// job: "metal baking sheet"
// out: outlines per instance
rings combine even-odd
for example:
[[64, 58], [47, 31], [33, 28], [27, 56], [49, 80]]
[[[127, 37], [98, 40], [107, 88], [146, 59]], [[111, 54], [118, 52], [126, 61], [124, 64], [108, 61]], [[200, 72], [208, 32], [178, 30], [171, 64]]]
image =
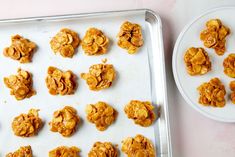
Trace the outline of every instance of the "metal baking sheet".
[[[80, 156], [86, 156], [95, 141], [109, 141], [118, 145], [119, 151], [121, 148], [121, 141], [127, 137], [134, 136], [137, 134], [142, 134], [152, 140], [156, 148], [158, 157], [172, 157], [168, 114], [167, 91], [166, 86], [164, 56], [161, 20], [152, 10], [140, 9], [142, 10], [136, 10], [118, 11], [67, 15], [43, 17], [37, 17], [18, 19], [8, 19], [0, 20], [0, 49], [2, 49], [10, 44], [10, 35], [19, 34], [33, 41], [38, 45], [38, 49], [33, 58], [33, 62], [28, 64], [21, 64], [0, 54], [0, 81], [4, 77], [15, 73], [19, 67], [32, 72], [34, 84], [37, 94], [29, 99], [20, 101], [16, 101], [14, 97], [9, 95], [9, 89], [5, 87], [3, 81], [0, 82], [0, 156], [3, 156], [9, 152], [16, 150], [19, 146], [28, 145], [32, 146], [33, 152], [35, 157], [47, 156], [49, 151], [61, 145], [70, 146], [75, 145], [81, 149]], [[78, 82], [79, 86], [75, 94], [70, 96], [51, 96], [48, 92], [45, 83], [46, 72], [48, 66], [55, 66], [63, 70], [71, 70], [78, 76], [83, 72], [87, 72], [90, 65], [100, 63], [103, 58], [107, 58], [109, 63], [114, 65], [115, 69], [117, 70], [118, 76], [114, 84], [111, 88], [98, 92], [94, 92], [89, 90], [84, 80], [79, 77]], [[90, 27], [96, 27], [100, 29], [108, 36], [111, 41], [111, 45], [107, 54], [100, 56], [86, 56], [80, 46], [76, 55], [71, 59], [63, 58], [59, 55], [52, 54], [49, 44], [50, 39], [61, 29], [65, 27], [77, 31], [81, 39], [84, 35], [86, 30]], [[160, 110], [160, 118], [150, 127], [144, 128], [136, 125], [126, 117], [123, 111], [125, 105], [132, 99], [145, 100], [151, 100]], [[51, 119], [54, 111], [61, 108], [66, 105], [70, 105], [77, 109], [79, 115], [83, 121], [78, 130], [71, 138], [64, 138], [60, 134], [51, 132], [48, 123]], [[128, 55], [125, 50], [118, 47], [116, 43], [116, 34], [118, 33], [120, 25], [126, 20], [140, 24], [143, 30], [145, 44], [136, 55]], [[119, 113], [116, 122], [103, 132], [97, 131], [94, 125], [86, 121], [85, 106], [96, 101], [105, 101], [114, 107]], [[31, 108], [36, 108], [40, 109], [40, 116], [45, 123], [43, 127], [37, 136], [28, 138], [21, 138], [14, 135], [11, 129], [11, 123], [13, 118], [21, 113], [25, 113]], [[125, 156], [121, 151], [119, 156]]]

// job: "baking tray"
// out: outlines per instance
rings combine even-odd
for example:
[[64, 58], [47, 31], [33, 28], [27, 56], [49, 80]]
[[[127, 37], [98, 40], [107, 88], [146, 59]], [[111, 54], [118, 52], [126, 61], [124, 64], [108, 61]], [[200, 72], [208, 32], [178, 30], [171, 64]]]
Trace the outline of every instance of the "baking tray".
[[[4, 156], [8, 152], [16, 150], [21, 145], [31, 144], [34, 153], [36, 152], [35, 156], [43, 156], [39, 151], [47, 151], [60, 145], [75, 145], [82, 149], [82, 156], [86, 156], [87, 151], [93, 146], [88, 139], [94, 136], [93, 132], [83, 132], [81, 128], [86, 127], [96, 133], [94, 138], [92, 140], [108, 141], [113, 142], [112, 139], [119, 145], [119, 151], [121, 147], [121, 138], [118, 143], [115, 138], [123, 134], [134, 132], [128, 136], [134, 136], [136, 132], [149, 135], [151, 132], [142, 127], [136, 126], [122, 112], [118, 110], [119, 114], [118, 119], [122, 116], [124, 118], [120, 124], [114, 128], [109, 129], [101, 133], [96, 130], [93, 125], [86, 122], [84, 110], [79, 110], [81, 106], [85, 106], [85, 104], [80, 104], [76, 97], [79, 97], [79, 94], [72, 96], [60, 97], [62, 96], [50, 96], [47, 91], [46, 87], [43, 87], [42, 91], [29, 99], [22, 101], [16, 101], [13, 97], [9, 95], [9, 90], [4, 85], [1, 81], [0, 98], [1, 103], [0, 118], [0, 156]], [[6, 19], [0, 20], [0, 28], [3, 34], [9, 31], [8, 38], [2, 36], [0, 47], [1, 49], [10, 44], [10, 35], [18, 33], [34, 41], [41, 40], [43, 44], [48, 46], [49, 39], [42, 39], [44, 34], [48, 34], [50, 39], [62, 26], [77, 30], [70, 27], [70, 24], [75, 26], [77, 22], [81, 26], [87, 22], [87, 28], [93, 22], [95, 26], [102, 27], [103, 21], [107, 20], [111, 21], [116, 19], [129, 20], [142, 18], [143, 22], [142, 27], [144, 28], [145, 52], [141, 52], [140, 54], [146, 53], [146, 64], [144, 63], [148, 68], [148, 74], [146, 82], [142, 82], [139, 84], [146, 84], [146, 89], [149, 82], [150, 90], [150, 99], [160, 110], [160, 114], [158, 119], [152, 127], [154, 140], [152, 139], [156, 147], [158, 157], [172, 157], [170, 134], [169, 118], [165, 72], [164, 54], [161, 19], [155, 12], [147, 9], [139, 9], [135, 10], [129, 10], [91, 13], [53, 16], [35, 17], [12, 19]], [[76, 60], [63, 59], [59, 56], [54, 56], [49, 48], [38, 47], [41, 54], [36, 53], [33, 58], [33, 63], [27, 64], [21, 64], [1, 56], [1, 59], [8, 60], [2, 63], [0, 75], [1, 79], [5, 76], [15, 73], [18, 67], [28, 70], [33, 73], [34, 85], [36, 89], [45, 86], [44, 79], [46, 76], [46, 69], [43, 69], [44, 64], [50, 64], [58, 67], [63, 70], [72, 69], [76, 66], [75, 63], [84, 61], [86, 58], [89, 65], [99, 63], [102, 58], [107, 58], [110, 64], [119, 59], [110, 57], [111, 51], [108, 56], [90, 57], [86, 57], [79, 46], [77, 58], [84, 56], [84, 59]], [[47, 124], [50, 119], [55, 108], [59, 109], [68, 104], [70, 104], [77, 109], [80, 116], [85, 124], [82, 124], [76, 134], [70, 138], [63, 138], [58, 134], [50, 132]], [[41, 108], [40, 115], [46, 123], [43, 128], [36, 137], [24, 138], [15, 137], [12, 132], [10, 126], [13, 117], [21, 113], [27, 112], [31, 108]], [[116, 96], [106, 96], [108, 91], [105, 91], [100, 94], [94, 93], [86, 96], [90, 103], [95, 103], [98, 97], [105, 96], [99, 99], [110, 102], [113, 107], [117, 109], [117, 105], [113, 105], [112, 99], [123, 99]], [[79, 79], [79, 85], [77, 93], [81, 93], [88, 89], [83, 80]], [[48, 58], [44, 58], [41, 62], [37, 61], [37, 55], [47, 55], [42, 53], [50, 54]], [[127, 53], [121, 52], [124, 61], [129, 57]], [[87, 71], [89, 66], [84, 66], [83, 71], [79, 70], [79, 73]], [[79, 142], [79, 138], [86, 137], [87, 141]], [[81, 39], [84, 36], [85, 29], [83, 33], [78, 32]], [[134, 66], [134, 70], [141, 72], [140, 68]], [[111, 48], [115, 45], [116, 41], [112, 38], [113, 42]], [[55, 102], [51, 105], [43, 105], [43, 104]], [[121, 23], [112, 27], [120, 27]], [[127, 126], [123, 120], [128, 121]], [[52, 145], [51, 147], [47, 149], [47, 145]], [[130, 56], [132, 60], [136, 56]], [[125, 94], [126, 97], [133, 94]], [[125, 156], [122, 152], [119, 156]], [[108, 36], [106, 29], [103, 29]], [[119, 86], [117, 81], [115, 86]], [[35, 82], [39, 81], [38, 86]], [[139, 90], [132, 89], [134, 92]], [[55, 105], [59, 103], [64, 105]], [[48, 134], [49, 138], [44, 136]], [[23, 33], [27, 31], [30, 33]], [[48, 25], [52, 25], [50, 28]], [[51, 29], [53, 26], [53, 32]]]

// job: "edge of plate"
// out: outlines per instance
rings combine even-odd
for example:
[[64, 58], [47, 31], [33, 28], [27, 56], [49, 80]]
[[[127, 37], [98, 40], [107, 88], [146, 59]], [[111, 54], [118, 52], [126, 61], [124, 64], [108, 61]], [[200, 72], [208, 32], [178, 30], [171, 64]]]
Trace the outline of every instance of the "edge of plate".
[[201, 14], [188, 23], [183, 29], [180, 33], [178, 37], [174, 46], [172, 61], [172, 66], [174, 78], [176, 84], [182, 96], [187, 103], [188, 104], [193, 108], [199, 112], [203, 115], [211, 119], [222, 122], [233, 123], [235, 122], [235, 119], [229, 119], [219, 118], [213, 115], [212, 115], [205, 111], [200, 109], [200, 108], [195, 105], [194, 104], [183, 91], [181, 84], [177, 76], [176, 63], [176, 53], [178, 49], [179, 43], [180, 43], [182, 38], [185, 33], [190, 27], [193, 24], [198, 20], [204, 16], [211, 13], [219, 10], [230, 9], [235, 9], [235, 6], [225, 6], [221, 7], [217, 7], [209, 10]]

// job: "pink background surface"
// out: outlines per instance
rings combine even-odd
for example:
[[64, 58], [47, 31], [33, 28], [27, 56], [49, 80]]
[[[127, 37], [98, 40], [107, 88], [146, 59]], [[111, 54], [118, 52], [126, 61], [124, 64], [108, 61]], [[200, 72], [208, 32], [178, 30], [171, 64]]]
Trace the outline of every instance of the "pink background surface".
[[213, 121], [203, 116], [194, 110], [184, 101], [176, 87], [172, 74], [171, 65], [171, 59], [173, 47], [176, 39], [183, 27], [191, 20], [207, 10], [215, 7], [235, 5], [235, 0], [112, 0], [63, 0], [30, 0], [0, 0], [0, 19], [22, 17], [68, 14], [73, 13], [78, 13], [99, 11], [147, 8], [154, 10], [162, 17], [166, 58], [166, 70], [167, 72], [170, 109], [170, 115], [172, 139], [173, 151], [173, 157], [235, 157], [235, 124], [230, 124]]

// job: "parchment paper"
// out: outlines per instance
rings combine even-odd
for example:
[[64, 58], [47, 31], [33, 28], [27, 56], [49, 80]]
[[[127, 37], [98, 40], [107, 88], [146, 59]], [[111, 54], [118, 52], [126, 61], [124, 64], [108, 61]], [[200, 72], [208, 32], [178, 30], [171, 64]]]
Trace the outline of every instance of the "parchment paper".
[[[123, 110], [125, 105], [131, 100], [135, 99], [142, 100], [151, 100], [150, 80], [147, 49], [145, 44], [136, 55], [130, 55], [124, 50], [118, 47], [116, 36], [122, 23], [127, 20], [141, 25], [144, 33], [145, 27], [145, 15], [135, 15], [115, 17], [101, 17], [81, 19], [76, 19], [57, 21], [38, 21], [14, 24], [6, 24], [0, 25], [0, 50], [2, 51], [5, 47], [10, 45], [10, 37], [15, 34], [19, 34], [33, 41], [38, 45], [38, 49], [33, 58], [33, 62], [28, 64], [22, 64], [9, 58], [4, 57], [1, 51], [0, 56], [0, 157], [17, 149], [21, 146], [27, 145], [31, 145], [35, 157], [43, 157], [48, 156], [49, 151], [61, 145], [70, 146], [78, 146], [81, 150], [80, 156], [86, 156], [93, 144], [97, 141], [109, 141], [118, 145], [119, 150], [121, 150], [121, 141], [127, 137], [142, 134], [150, 139], [154, 142], [154, 130], [153, 126], [145, 128], [135, 125], [133, 121], [127, 118]], [[111, 42], [108, 53], [101, 56], [86, 56], [80, 45], [76, 54], [72, 59], [62, 58], [59, 54], [55, 55], [50, 48], [49, 41], [60, 29], [65, 27], [69, 28], [77, 32], [81, 39], [84, 35], [86, 30], [90, 27], [96, 27], [102, 30], [109, 38]], [[107, 58], [109, 63], [114, 65], [117, 72], [117, 78], [112, 87], [98, 92], [90, 91], [84, 80], [80, 79], [80, 73], [88, 71], [90, 65], [100, 63], [102, 58]], [[75, 94], [70, 96], [53, 96], [49, 94], [45, 82], [48, 66], [55, 66], [62, 70], [72, 70], [78, 77], [78, 88]], [[48, 124], [51, 120], [54, 111], [62, 108], [66, 105], [70, 105], [77, 109], [78, 114], [82, 119], [82, 123], [79, 127], [77, 132], [71, 137], [67, 138], [63, 137], [58, 133], [51, 132]], [[19, 67], [25, 70], [32, 72], [33, 76], [34, 87], [37, 92], [36, 96], [18, 102], [14, 97], [10, 95], [10, 90], [3, 84], [3, 78], [12, 74], [16, 74]], [[105, 131], [101, 132], [96, 129], [94, 124], [89, 123], [86, 119], [85, 108], [87, 104], [99, 102], [97, 101], [104, 101], [113, 106], [119, 112], [116, 122]], [[22, 113], [27, 113], [30, 108], [36, 108], [41, 109], [39, 113], [45, 124], [36, 137], [23, 138], [15, 136], [11, 128], [11, 123], [14, 117]], [[120, 153], [121, 157], [126, 155]]]

